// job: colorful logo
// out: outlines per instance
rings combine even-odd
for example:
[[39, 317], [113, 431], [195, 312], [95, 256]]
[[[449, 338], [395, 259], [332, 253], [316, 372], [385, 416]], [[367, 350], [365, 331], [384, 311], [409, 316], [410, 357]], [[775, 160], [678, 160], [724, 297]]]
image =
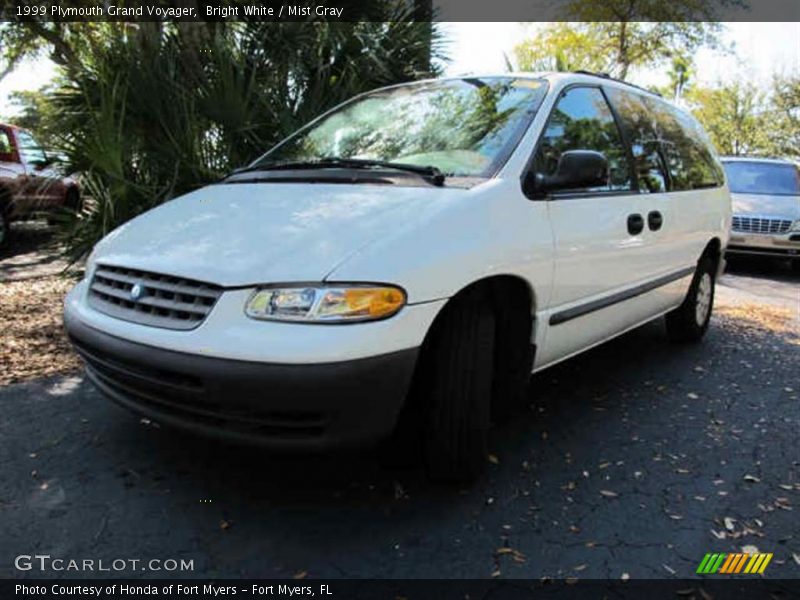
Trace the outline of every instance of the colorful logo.
[[773, 553], [707, 553], [698, 567], [696, 573], [701, 574], [736, 574], [740, 573], [749, 574], [762, 574], [773, 557]]

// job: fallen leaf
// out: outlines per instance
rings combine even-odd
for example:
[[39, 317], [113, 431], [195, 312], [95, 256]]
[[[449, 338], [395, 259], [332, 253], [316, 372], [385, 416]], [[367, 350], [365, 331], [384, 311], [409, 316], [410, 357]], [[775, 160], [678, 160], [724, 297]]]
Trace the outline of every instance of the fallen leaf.
[[307, 571], [303, 570], [298, 572], [293, 575], [293, 579], [302, 579], [306, 578], [307, 574]]
[[800, 565], [800, 554], [793, 553], [792, 556], [792, 557], [794, 561], [797, 565]]
[[711, 530], [711, 533], [718, 539], [724, 539], [728, 536], [727, 535], [724, 531], [719, 531]]
[[745, 474], [743, 478], [744, 481], [755, 483], [759, 483], [760, 481], [761, 480], [757, 477], [749, 474]]
[[587, 565], [585, 564], [581, 564], [574, 567], [573, 568], [574, 571], [582, 571], [586, 569], [587, 567]]
[[663, 568], [669, 572], [670, 574], [675, 575], [676, 573], [676, 571], [669, 566], [665, 564], [662, 563]]
[[687, 397], [691, 399], [695, 400], [699, 399], [699, 397], [696, 393], [690, 392], [691, 393], [687, 393]]
[[496, 465], [499, 464], [499, 460], [496, 455], [492, 454], [489, 454], [488, 457], [488, 461], [491, 463]]
[[728, 517], [725, 517], [723, 521], [725, 526], [729, 531], [733, 531], [734, 529], [735, 524], [736, 520], [732, 518]]
[[750, 554], [758, 554], [759, 550], [756, 546], [752, 545], [746, 545], [741, 548], [741, 552], [743, 553]]
[[220, 521], [220, 529], [225, 530], [229, 529], [232, 525], [232, 523], [224, 519]]
[[620, 579], [624, 581], [628, 581], [630, 579], [630, 575], [628, 574], [629, 573], [623, 572]]
[[603, 496], [609, 498], [613, 498], [618, 497], [618, 493], [608, 490], [601, 490], [600, 493]]

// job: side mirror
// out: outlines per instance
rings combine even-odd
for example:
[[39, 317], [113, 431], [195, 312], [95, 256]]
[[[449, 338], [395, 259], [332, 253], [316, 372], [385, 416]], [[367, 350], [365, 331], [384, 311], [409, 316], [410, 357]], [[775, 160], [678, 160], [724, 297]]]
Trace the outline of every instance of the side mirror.
[[532, 183], [536, 193], [542, 193], [561, 190], [587, 188], [604, 186], [608, 184], [610, 170], [608, 161], [603, 153], [590, 150], [569, 150], [560, 155], [555, 175], [532, 174], [535, 179]]

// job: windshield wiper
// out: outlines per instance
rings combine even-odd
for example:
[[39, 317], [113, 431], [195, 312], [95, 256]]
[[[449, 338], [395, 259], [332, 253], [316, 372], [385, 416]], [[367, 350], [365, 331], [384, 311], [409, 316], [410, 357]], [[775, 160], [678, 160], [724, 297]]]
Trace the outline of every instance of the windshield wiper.
[[368, 169], [381, 168], [408, 172], [421, 176], [438, 187], [444, 184], [445, 176], [437, 167], [425, 165], [414, 165], [380, 160], [330, 157], [307, 161], [288, 161], [253, 165], [235, 170], [228, 177], [250, 172], [284, 170], [307, 170], [333, 168], [356, 169]]

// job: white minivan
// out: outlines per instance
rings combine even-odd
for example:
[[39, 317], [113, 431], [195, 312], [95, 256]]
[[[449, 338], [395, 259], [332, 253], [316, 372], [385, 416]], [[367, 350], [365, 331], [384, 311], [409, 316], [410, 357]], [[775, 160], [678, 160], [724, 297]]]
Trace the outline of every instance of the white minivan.
[[358, 96], [314, 120], [247, 167], [214, 184], [168, 202], [124, 224], [98, 243], [87, 263], [86, 276], [66, 297], [64, 323], [93, 383], [112, 400], [158, 422], [205, 434], [289, 450], [316, 450], [369, 443], [390, 436], [399, 423], [424, 454], [427, 470], [435, 479], [456, 480], [475, 477], [485, 464], [489, 423], [525, 400], [529, 375], [663, 315], [673, 340], [699, 340], [707, 329], [731, 219], [731, 203], [723, 171], [701, 127], [693, 118], [648, 91], [604, 77], [579, 72], [461, 77], [396, 85]]

